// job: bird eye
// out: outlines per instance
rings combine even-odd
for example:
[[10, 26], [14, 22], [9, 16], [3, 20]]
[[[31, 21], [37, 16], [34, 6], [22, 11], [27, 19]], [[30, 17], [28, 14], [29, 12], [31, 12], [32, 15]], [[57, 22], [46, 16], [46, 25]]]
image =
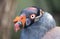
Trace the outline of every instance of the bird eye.
[[35, 14], [31, 14], [30, 17], [32, 19], [33, 19], [37, 16]]

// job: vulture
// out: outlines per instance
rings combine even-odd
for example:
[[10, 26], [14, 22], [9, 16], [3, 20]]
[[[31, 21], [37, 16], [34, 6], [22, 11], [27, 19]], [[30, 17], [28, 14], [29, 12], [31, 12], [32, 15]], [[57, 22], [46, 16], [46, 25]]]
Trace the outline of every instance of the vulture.
[[38, 7], [34, 6], [30, 6], [32, 7], [28, 7], [24, 9], [20, 12], [19, 16], [15, 16], [17, 17], [13, 20], [14, 24], [14, 31], [16, 32], [20, 30], [21, 32], [20, 31], [21, 35], [20, 33], [20, 39], [60, 39], [60, 35], [59, 32], [60, 34], [59, 27], [56, 27], [56, 23], [54, 18], [53, 17], [50, 13], [46, 12], [42, 9]]

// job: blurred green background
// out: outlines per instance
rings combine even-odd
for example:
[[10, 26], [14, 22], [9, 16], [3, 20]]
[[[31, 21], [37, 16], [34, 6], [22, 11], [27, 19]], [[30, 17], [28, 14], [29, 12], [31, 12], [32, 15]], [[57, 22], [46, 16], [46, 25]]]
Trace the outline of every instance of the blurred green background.
[[48, 12], [52, 14], [54, 17], [57, 23], [57, 25], [60, 25], [60, 21], [59, 23], [60, 19], [59, 17], [60, 13], [60, 0], [17, 0], [18, 4], [17, 3], [16, 14], [19, 15], [20, 11], [25, 8], [31, 6], [37, 6], [43, 9], [43, 10]]
[[[29, 7], [29, 6], [37, 6], [43, 9], [44, 11], [46, 11], [52, 14], [56, 21], [57, 24], [57, 26], [60, 26], [60, 0], [13, 0], [13, 1], [7, 0], [7, 2], [5, 0], [0, 0], [0, 5], [3, 4], [2, 6], [6, 4], [3, 4], [4, 3], [4, 1], [7, 3], [8, 3], [8, 1], [10, 2], [12, 2], [13, 5], [10, 6], [14, 6], [16, 10], [14, 11], [14, 9], [11, 8], [12, 9], [12, 11], [14, 11], [16, 13], [12, 15], [12, 19], [11, 20], [13, 20], [17, 16], [20, 14], [21, 10], [23, 10], [25, 8]], [[10, 31], [7, 31], [8, 32], [8, 35], [10, 34], [10, 38], [9, 39], [19, 39], [20, 38], [20, 31], [16, 33], [16, 32], [15, 33], [13, 28], [13, 22], [11, 21], [11, 23], [10, 23], [11, 25], [10, 26], [11, 28], [10, 28]], [[1, 37], [2, 37], [2, 34], [0, 34], [0, 39], [2, 39]], [[9, 12], [8, 12], [8, 15], [9, 15]], [[0, 22], [0, 25], [1, 25], [1, 22]], [[3, 34], [3, 37], [4, 37], [4, 34]], [[16, 5], [14, 5], [15, 3]], [[10, 9], [7, 7], [8, 9]], [[0, 17], [2, 16], [0, 15]], [[9, 32], [11, 32], [11, 33], [9, 33]], [[2, 38], [5, 39], [5, 38]], [[7, 32], [5, 31], [5, 32]], [[1, 33], [3, 33], [1, 32]], [[8, 4], [7, 4], [8, 5]], [[1, 7], [0, 7], [1, 8]], [[4, 10], [4, 9], [3, 9]], [[1, 11], [1, 10], [0, 10]], [[11, 12], [11, 11], [10, 11]], [[13, 13], [13, 12], [12, 12]], [[1, 20], [1, 19], [0, 19]], [[10, 21], [9, 22], [10, 22]], [[7, 30], [7, 29], [6, 29]], [[8, 38], [7, 39], [8, 39]]]

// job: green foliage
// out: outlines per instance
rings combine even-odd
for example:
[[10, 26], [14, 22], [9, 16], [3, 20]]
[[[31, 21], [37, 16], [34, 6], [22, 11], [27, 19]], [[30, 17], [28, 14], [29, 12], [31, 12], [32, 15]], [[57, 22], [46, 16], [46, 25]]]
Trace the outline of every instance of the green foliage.
[[19, 15], [21, 10], [29, 6], [33, 6], [34, 4], [33, 0], [17, 0], [18, 4], [17, 5], [16, 11], [17, 9], [17, 14]]

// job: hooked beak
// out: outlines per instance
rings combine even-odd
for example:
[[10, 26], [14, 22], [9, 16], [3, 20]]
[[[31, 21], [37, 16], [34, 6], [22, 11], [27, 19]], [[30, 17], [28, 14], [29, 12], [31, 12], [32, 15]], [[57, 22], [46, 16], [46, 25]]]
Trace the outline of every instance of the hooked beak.
[[16, 32], [21, 29], [24, 28], [26, 21], [26, 16], [24, 15], [20, 16], [18, 16], [13, 20], [14, 24], [14, 28], [15, 32]]

